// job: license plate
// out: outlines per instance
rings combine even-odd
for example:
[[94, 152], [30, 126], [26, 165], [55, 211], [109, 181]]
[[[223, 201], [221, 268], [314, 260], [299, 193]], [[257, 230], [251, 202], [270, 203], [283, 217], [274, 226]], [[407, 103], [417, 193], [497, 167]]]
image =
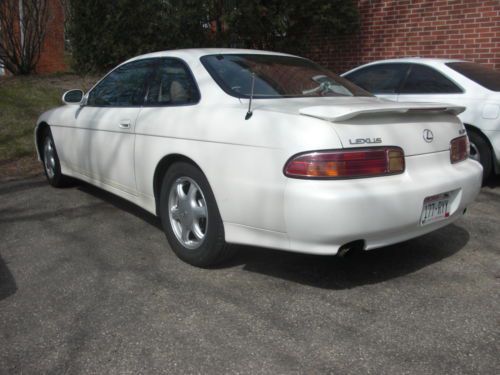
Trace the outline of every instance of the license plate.
[[451, 194], [447, 193], [437, 195], [428, 197], [427, 196], [424, 200], [422, 212], [420, 221], [420, 225], [425, 225], [429, 224], [433, 222], [439, 221], [449, 217], [449, 203], [450, 195]]

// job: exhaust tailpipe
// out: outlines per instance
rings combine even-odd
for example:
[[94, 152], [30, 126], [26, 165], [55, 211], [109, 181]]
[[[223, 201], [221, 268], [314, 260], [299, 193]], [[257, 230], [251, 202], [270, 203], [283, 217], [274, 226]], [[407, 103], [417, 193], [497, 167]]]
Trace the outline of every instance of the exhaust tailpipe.
[[337, 253], [337, 256], [341, 257], [341, 258], [346, 256], [349, 253], [355, 252], [359, 252], [363, 250], [365, 246], [364, 240], [357, 240], [345, 244], [340, 247]]

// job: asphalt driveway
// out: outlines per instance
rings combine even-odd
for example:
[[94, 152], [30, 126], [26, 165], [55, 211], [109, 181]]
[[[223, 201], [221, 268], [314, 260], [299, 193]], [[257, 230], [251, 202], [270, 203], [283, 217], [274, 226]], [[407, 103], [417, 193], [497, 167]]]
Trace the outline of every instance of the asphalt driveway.
[[309, 256], [241, 246], [233, 261], [216, 270], [201, 270], [182, 263], [171, 252], [156, 218], [125, 201], [85, 184], [59, 190], [49, 187], [42, 178], [0, 183], [0, 374], [26, 373], [111, 374], [138, 373], [240, 373], [431, 374], [500, 374], [500, 180], [484, 188], [478, 200], [458, 222], [427, 236], [394, 246], [344, 258]]

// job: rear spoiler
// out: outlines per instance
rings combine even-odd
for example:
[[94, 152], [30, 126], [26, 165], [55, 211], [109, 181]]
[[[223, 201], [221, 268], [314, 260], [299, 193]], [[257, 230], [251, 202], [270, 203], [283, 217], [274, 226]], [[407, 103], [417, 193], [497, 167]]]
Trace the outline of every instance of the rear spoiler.
[[378, 104], [355, 104], [351, 106], [340, 105], [316, 106], [306, 107], [299, 109], [299, 114], [334, 122], [346, 120], [362, 115], [370, 114], [389, 113], [448, 113], [457, 115], [465, 111], [465, 107], [436, 103], [402, 103], [385, 101]]

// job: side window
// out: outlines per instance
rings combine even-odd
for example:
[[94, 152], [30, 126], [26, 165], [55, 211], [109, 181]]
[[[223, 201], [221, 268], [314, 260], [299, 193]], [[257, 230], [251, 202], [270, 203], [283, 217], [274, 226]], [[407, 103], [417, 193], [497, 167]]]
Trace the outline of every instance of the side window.
[[401, 94], [423, 94], [446, 93], [461, 93], [462, 91], [458, 86], [439, 72], [432, 68], [423, 65], [413, 64], [410, 72], [400, 91]]
[[199, 102], [200, 95], [196, 84], [193, 77], [186, 64], [181, 60], [174, 58], [162, 58], [157, 66], [154, 78], [150, 81], [145, 104], [149, 106], [156, 106], [179, 105]]
[[344, 77], [364, 89], [374, 94], [396, 94], [400, 86], [406, 75], [409, 65], [400, 63], [389, 63], [385, 64], [379, 64], [366, 67], [349, 74]]
[[145, 59], [126, 64], [116, 69], [106, 76], [89, 94], [88, 100], [87, 104], [91, 106], [118, 107], [122, 107], [139, 106], [143, 104], [147, 79], [153, 73], [154, 59]]

